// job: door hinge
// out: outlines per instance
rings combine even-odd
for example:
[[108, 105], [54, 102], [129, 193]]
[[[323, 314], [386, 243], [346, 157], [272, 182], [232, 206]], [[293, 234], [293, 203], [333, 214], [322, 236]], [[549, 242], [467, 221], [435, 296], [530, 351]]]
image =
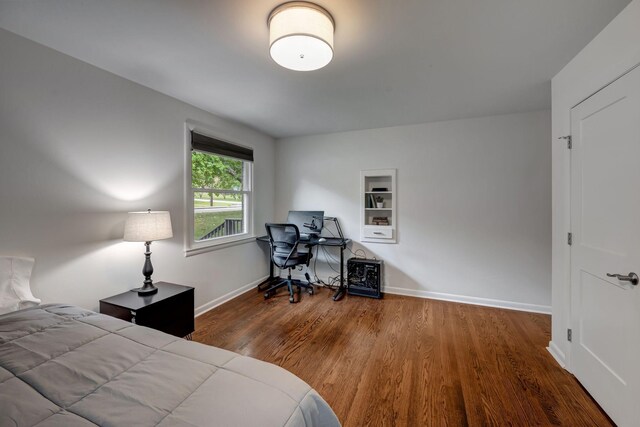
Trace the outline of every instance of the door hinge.
[[567, 236], [567, 244], [571, 246], [572, 244], [572, 234], [570, 231]]
[[557, 138], [560, 139], [565, 139], [567, 143], [567, 148], [570, 149], [572, 148], [572, 139], [571, 135], [567, 135], [569, 136], [564, 136]]
[[572, 329], [567, 329], [567, 339], [570, 343], [572, 340]]

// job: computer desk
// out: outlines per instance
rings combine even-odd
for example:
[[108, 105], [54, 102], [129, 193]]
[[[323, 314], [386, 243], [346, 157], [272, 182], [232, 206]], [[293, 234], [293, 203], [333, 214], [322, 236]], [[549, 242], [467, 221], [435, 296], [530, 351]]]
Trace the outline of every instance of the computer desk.
[[[300, 241], [300, 243], [310, 248], [310, 250], [315, 246], [340, 247], [340, 283], [333, 297], [334, 302], [340, 300], [344, 295], [346, 291], [344, 275], [344, 251], [349, 243], [351, 243], [351, 239], [335, 237], [325, 237], [323, 242], [317, 238], [311, 237], [309, 240]], [[270, 259], [270, 263], [269, 277], [264, 281], [258, 285], [258, 289], [262, 291], [277, 278], [274, 274], [274, 266]], [[255, 239], [259, 242], [264, 242], [269, 243], [269, 239], [268, 236], [260, 236]]]

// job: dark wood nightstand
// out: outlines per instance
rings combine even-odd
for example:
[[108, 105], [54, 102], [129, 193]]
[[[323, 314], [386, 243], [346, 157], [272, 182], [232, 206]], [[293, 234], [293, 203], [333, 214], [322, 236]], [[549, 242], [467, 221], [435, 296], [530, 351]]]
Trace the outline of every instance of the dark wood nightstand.
[[137, 324], [159, 330], [178, 337], [190, 337], [194, 329], [194, 288], [165, 282], [158, 282], [153, 284], [158, 288], [158, 293], [142, 296], [135, 292], [128, 291], [105, 299], [100, 300], [100, 313], [105, 314]]

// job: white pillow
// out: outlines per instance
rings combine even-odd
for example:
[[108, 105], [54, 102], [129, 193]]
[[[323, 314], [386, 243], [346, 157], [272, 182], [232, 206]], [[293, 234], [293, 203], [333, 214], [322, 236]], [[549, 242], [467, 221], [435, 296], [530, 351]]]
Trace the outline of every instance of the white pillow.
[[37, 305], [42, 301], [33, 296], [30, 287], [30, 278], [35, 261], [33, 258], [21, 257], [0, 257], [0, 314], [6, 313]]

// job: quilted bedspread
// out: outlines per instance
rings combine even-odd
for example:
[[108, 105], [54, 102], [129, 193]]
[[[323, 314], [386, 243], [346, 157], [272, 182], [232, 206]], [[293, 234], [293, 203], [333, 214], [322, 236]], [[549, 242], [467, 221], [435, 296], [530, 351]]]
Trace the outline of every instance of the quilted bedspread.
[[221, 349], [189, 341], [69, 305], [50, 304], [18, 311], [0, 316], [0, 426], [148, 426], [340, 426], [339, 421], [327, 403], [307, 384], [291, 373], [274, 365]]

